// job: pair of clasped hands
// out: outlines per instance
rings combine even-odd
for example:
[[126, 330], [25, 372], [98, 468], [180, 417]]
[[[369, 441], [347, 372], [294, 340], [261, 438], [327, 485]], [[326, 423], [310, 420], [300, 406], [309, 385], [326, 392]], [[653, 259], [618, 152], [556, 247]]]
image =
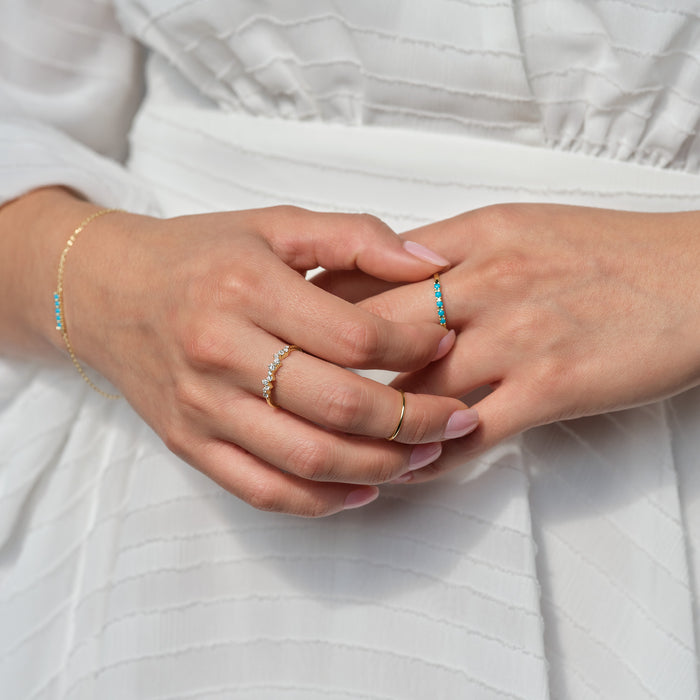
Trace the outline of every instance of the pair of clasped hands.
[[[686, 389], [700, 382], [699, 245], [696, 213], [646, 214], [553, 205], [521, 204], [482, 208], [398, 236], [382, 222], [368, 215], [317, 213], [286, 206], [161, 220], [120, 212], [101, 217], [75, 248], [67, 273], [66, 299], [74, 344], [80, 357], [107, 376], [177, 455], [256, 508], [308, 516], [324, 516], [372, 502], [384, 483], [417, 484], [428, 481], [505, 439], [533, 426], [642, 404]], [[284, 359], [275, 379], [273, 409], [262, 399], [262, 382], [273, 356], [287, 343], [302, 347]], [[449, 331], [438, 324], [432, 275], [439, 271]], [[398, 371], [392, 387], [360, 376], [346, 368]], [[492, 390], [472, 408], [458, 399], [487, 385]], [[399, 387], [406, 392], [405, 416], [397, 439], [389, 441], [402, 412]], [[305, 272], [322, 266], [326, 272], [307, 281]]]

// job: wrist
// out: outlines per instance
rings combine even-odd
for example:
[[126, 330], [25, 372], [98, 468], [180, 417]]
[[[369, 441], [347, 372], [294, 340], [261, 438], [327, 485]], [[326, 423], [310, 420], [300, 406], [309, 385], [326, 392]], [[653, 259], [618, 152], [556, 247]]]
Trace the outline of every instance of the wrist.
[[700, 210], [647, 216], [653, 228], [649, 235], [655, 240], [660, 241], [653, 257], [653, 264], [661, 273], [660, 297], [670, 299], [667, 315], [668, 326], [664, 331], [668, 336], [672, 350], [664, 361], [668, 364], [673, 364], [673, 357], [678, 358], [681, 382], [677, 390], [683, 390], [700, 385], [700, 274]]
[[33, 191], [5, 205], [0, 211], [0, 247], [2, 251], [0, 267], [0, 339], [3, 351], [37, 355], [47, 357], [58, 353], [67, 354], [64, 341], [56, 326], [53, 310], [53, 296], [56, 289], [59, 261], [68, 240], [78, 224], [98, 207], [77, 197], [64, 188], [52, 187]]

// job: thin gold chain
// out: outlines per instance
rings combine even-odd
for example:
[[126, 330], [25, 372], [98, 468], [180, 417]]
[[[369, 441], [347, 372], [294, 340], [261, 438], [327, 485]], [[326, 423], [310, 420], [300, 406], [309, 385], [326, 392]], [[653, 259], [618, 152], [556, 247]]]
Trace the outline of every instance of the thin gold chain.
[[68, 254], [78, 236], [88, 224], [100, 216], [120, 210], [112, 208], [107, 208], [95, 212], [83, 220], [73, 232], [68, 240], [59, 260], [57, 286], [54, 298], [56, 321], [56, 328], [61, 334], [73, 364], [85, 382], [95, 391], [107, 399], [114, 400], [121, 398], [120, 394], [109, 393], [98, 387], [88, 376], [76, 356], [68, 335], [64, 307], [63, 287], [65, 262]]

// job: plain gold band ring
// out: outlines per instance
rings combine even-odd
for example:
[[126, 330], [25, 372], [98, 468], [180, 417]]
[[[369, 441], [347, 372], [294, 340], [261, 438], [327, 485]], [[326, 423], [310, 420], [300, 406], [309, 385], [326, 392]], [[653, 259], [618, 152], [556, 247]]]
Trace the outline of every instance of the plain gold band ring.
[[399, 433], [401, 429], [405, 414], [406, 404], [405, 394], [403, 390], [399, 390], [401, 396], [402, 402], [401, 411], [398, 423], [396, 427], [391, 436], [386, 439], [390, 441], [395, 440]]

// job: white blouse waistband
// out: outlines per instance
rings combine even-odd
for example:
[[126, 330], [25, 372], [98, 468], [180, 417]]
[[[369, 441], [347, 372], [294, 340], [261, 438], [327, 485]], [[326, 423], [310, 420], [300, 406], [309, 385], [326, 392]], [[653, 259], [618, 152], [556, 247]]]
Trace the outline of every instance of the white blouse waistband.
[[694, 175], [578, 154], [504, 142], [410, 130], [269, 119], [220, 110], [215, 104], [204, 101], [170, 69], [163, 67], [152, 77], [148, 94], [132, 131], [130, 168], [154, 190], [165, 215], [222, 208], [233, 209], [289, 203], [321, 210], [366, 211], [379, 215], [397, 227], [409, 227], [488, 204], [509, 201], [545, 201], [638, 210], [667, 211], [700, 208], [700, 180]]

